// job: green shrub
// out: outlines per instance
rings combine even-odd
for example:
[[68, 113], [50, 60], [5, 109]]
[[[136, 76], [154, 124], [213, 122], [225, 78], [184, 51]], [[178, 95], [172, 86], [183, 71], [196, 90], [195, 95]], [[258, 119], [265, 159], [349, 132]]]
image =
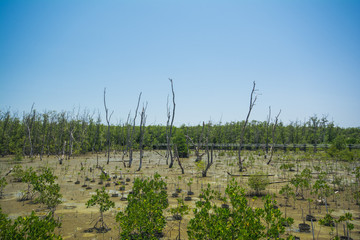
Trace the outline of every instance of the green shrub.
[[129, 194], [127, 207], [124, 212], [119, 212], [116, 216], [116, 221], [119, 222], [121, 231], [120, 235], [121, 239], [158, 239], [162, 234], [162, 232], [166, 224], [165, 216], [163, 215], [163, 211], [169, 206], [168, 202], [166, 188], [166, 182], [161, 179], [159, 174], [155, 174], [153, 178], [146, 178], [144, 179], [136, 178], [132, 190], [132, 194]]
[[[264, 208], [253, 208], [249, 205], [245, 195], [245, 190], [241, 188], [237, 182], [233, 179], [228, 185], [226, 189], [226, 193], [229, 198], [230, 207], [217, 206], [214, 200], [220, 197], [220, 193], [211, 189], [210, 184], [202, 193], [202, 201], [197, 201], [194, 211], [194, 218], [191, 219], [188, 225], [188, 233], [189, 239], [268, 239], [272, 238], [277, 239], [283, 239], [279, 236], [285, 232], [284, 222], [286, 222], [291, 225], [294, 219], [288, 218], [283, 218], [280, 210], [274, 208], [276, 201], [272, 200], [269, 195], [264, 198]], [[226, 201], [225, 197], [222, 201]]]
[[256, 195], [259, 195], [261, 191], [266, 189], [266, 187], [270, 184], [268, 176], [264, 173], [262, 172], [257, 172], [256, 174], [249, 177], [248, 182], [249, 187], [254, 190]]
[[19, 240], [26, 239], [62, 239], [61, 236], [54, 234], [55, 227], [60, 227], [62, 223], [60, 223], [54, 219], [52, 214], [50, 213], [45, 216], [45, 218], [36, 216], [34, 211], [32, 211], [31, 215], [24, 217], [20, 216], [12, 222], [6, 215], [2, 213], [2, 209], [0, 207], [0, 239], [8, 240], [15, 239]]
[[173, 143], [176, 144], [178, 153], [180, 158], [187, 158], [189, 157], [187, 144], [186, 143], [186, 138], [183, 132], [179, 129], [174, 133]]

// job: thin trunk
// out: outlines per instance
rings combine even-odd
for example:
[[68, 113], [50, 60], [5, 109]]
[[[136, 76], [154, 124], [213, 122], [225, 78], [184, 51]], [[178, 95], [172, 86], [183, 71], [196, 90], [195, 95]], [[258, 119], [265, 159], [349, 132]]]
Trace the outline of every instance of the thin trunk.
[[133, 138], [135, 134], [135, 126], [137, 114], [142, 93], [141, 91], [138, 98], [137, 108], [136, 106], [135, 116], [133, 120], [133, 126], [129, 141], [129, 163], [128, 167], [130, 168], [132, 164], [133, 158], [133, 150], [132, 146], [133, 142]]
[[[169, 142], [171, 142], [172, 132], [173, 125], [175, 114], [175, 110], [176, 106], [175, 101], [175, 95], [173, 85], [173, 80], [171, 79], [169, 79], [171, 83], [172, 94], [173, 98], [172, 97], [173, 101], [173, 109], [171, 122], [169, 132]], [[170, 148], [169, 154], [170, 152], [170, 163], [169, 168], [172, 168], [174, 161], [171, 149]]]
[[147, 103], [145, 107], [143, 107], [141, 115], [140, 130], [140, 140], [139, 144], [140, 156], [139, 167], [137, 171], [140, 171], [142, 167], [143, 151], [143, 140], [145, 131], [146, 117], [145, 112], [146, 114]]
[[181, 163], [178, 152], [177, 147], [176, 143], [175, 145], [174, 143], [174, 150], [175, 156], [176, 158], [182, 173], [183, 175], [184, 173], [184, 169]]
[[113, 113], [113, 112], [109, 115], [107, 106], [106, 105], [106, 87], [104, 90], [104, 106], [106, 115], [107, 127], [107, 164], [109, 164], [110, 158], [110, 120]]
[[238, 152], [238, 160], [239, 170], [240, 172], [244, 170], [243, 164], [243, 160], [241, 158], [241, 150], [242, 148], [245, 131], [249, 118], [251, 112], [254, 106], [257, 99], [257, 95], [254, 96], [256, 89], [255, 90], [256, 84], [254, 80], [253, 85], [253, 86], [250, 97], [250, 101], [249, 110], [241, 133], [239, 145]]
[[278, 114], [275, 118], [275, 122], [272, 130], [272, 141], [273, 141], [270, 151], [270, 158], [268, 162], [267, 163], [268, 166], [272, 160], [274, 148], [276, 142], [275, 133], [276, 128], [278, 120], [278, 118], [281, 112], [281, 109]]

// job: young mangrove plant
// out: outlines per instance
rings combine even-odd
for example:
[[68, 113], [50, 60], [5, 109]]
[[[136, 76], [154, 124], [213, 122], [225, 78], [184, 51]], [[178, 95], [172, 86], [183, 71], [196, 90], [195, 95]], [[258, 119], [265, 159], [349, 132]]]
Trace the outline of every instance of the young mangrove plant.
[[[98, 219], [93, 228], [97, 230], [97, 232], [106, 232], [110, 230], [106, 224], [105, 225], [103, 214], [111, 208], [115, 207], [115, 203], [110, 200], [110, 198], [109, 194], [105, 191], [105, 187], [102, 187], [100, 191], [100, 189], [96, 189], [96, 195], [92, 195], [91, 199], [87, 201], [86, 206], [89, 207], [97, 205], [99, 207], [100, 215], [99, 219]], [[97, 227], [99, 223], [100, 227]]]
[[133, 185], [132, 194], [129, 194], [128, 199], [128, 204], [125, 210], [120, 212], [116, 216], [116, 221], [119, 223], [121, 231], [120, 236], [121, 239], [157, 239], [163, 235], [162, 231], [166, 225], [166, 221], [163, 212], [168, 206], [168, 201], [165, 181], [161, 179], [160, 175], [156, 173], [153, 178], [143, 178], [145, 179], [136, 178]]

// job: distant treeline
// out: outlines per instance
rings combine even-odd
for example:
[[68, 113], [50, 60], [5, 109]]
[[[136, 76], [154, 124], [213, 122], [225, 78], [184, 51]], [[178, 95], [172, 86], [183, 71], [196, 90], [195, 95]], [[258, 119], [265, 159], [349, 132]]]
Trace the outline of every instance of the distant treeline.
[[[87, 111], [81, 113], [48, 111], [43, 113], [33, 110], [20, 116], [9, 111], [0, 111], [0, 156], [14, 155], [20, 156], [51, 155], [68, 155], [101, 152], [107, 148], [107, 126], [103, 124], [100, 115], [95, 117]], [[248, 123], [244, 137], [243, 144], [269, 144], [273, 141], [278, 144], [330, 144], [340, 137], [345, 144], [360, 144], [360, 128], [343, 128], [336, 126], [325, 117], [321, 118], [314, 116], [303, 122], [296, 121], [286, 125], [279, 121], [273, 135], [274, 124], [266, 121], [253, 121]], [[200, 139], [201, 143], [228, 144], [239, 144], [240, 134], [244, 121], [217, 124], [209, 122], [196, 126], [173, 127], [173, 139], [185, 138], [189, 145], [198, 144]], [[110, 125], [110, 147], [112, 151], [124, 151], [128, 145], [129, 136], [133, 128], [132, 121], [129, 117], [127, 122], [117, 125]], [[159, 125], [146, 126], [144, 137], [144, 147], [149, 149], [166, 144], [167, 140], [167, 126]], [[137, 147], [140, 139], [139, 122], [134, 128], [133, 147]]]

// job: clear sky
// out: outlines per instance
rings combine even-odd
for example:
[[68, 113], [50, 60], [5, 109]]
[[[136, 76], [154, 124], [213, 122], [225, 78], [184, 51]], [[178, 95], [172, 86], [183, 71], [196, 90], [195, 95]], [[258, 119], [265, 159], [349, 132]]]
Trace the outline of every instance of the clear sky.
[[128, 1], [71, 0], [30, 0], [0, 0], [0, 110], [4, 111], [10, 108], [12, 112], [29, 111], [33, 102], [39, 112], [47, 110], [68, 111], [80, 108], [104, 114], [103, 101], [103, 91], [106, 86], [108, 108], [114, 111], [113, 122], [125, 121], [130, 110], [135, 111], [138, 95], [142, 91], [142, 102], [148, 101], [147, 124], [166, 124], [166, 108], [167, 96], [172, 94], [168, 78], [173, 78], [176, 97], [176, 107], [175, 124], [197, 125], [203, 121], [224, 122], [244, 120], [247, 114], [252, 81], [256, 82], [259, 95], [250, 119], [265, 121], [270, 105], [274, 116], [281, 108], [280, 118], [286, 125], [291, 121], [303, 121], [316, 114], [319, 118], [326, 114], [329, 120], [342, 127], [360, 127], [360, 1], [306, 0], [268, 0], [264, 1], [248, 0], [225, 1], [199, 0]]

